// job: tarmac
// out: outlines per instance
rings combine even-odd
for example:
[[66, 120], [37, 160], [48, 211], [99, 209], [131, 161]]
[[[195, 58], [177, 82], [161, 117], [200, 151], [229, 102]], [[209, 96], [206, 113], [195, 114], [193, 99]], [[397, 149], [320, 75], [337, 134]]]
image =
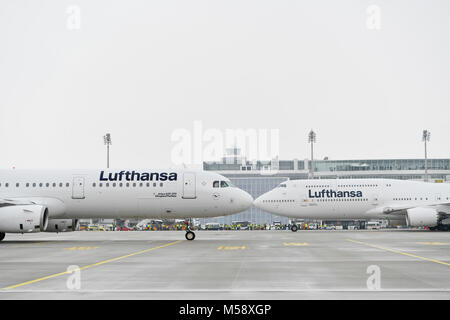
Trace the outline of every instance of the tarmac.
[[67, 233], [8, 234], [0, 244], [0, 299], [228, 299], [450, 299], [450, 232], [434, 232], [422, 230], [341, 230], [274, 231], [197, 231], [195, 241], [186, 241], [182, 231], [101, 232], [87, 231]]

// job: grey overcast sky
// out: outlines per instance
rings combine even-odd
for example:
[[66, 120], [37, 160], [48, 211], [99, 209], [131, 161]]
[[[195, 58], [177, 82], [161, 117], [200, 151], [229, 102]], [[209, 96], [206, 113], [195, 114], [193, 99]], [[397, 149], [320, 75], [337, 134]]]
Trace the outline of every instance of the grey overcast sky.
[[[308, 158], [307, 132], [312, 128], [317, 132], [316, 157], [335, 159], [395, 158], [423, 157], [422, 129], [430, 129], [429, 157], [450, 158], [450, 1], [446, 0], [369, 0], [225, 0], [140, 0], [28, 0], [2, 0], [0, 6], [0, 168], [92, 168], [105, 166], [104, 133], [111, 132], [113, 140], [111, 155], [113, 167], [171, 167], [172, 133], [178, 129], [193, 130], [194, 121], [200, 120], [204, 129], [280, 129], [280, 159]], [[372, 20], [371, 5], [379, 9], [375, 29], [367, 24]]]

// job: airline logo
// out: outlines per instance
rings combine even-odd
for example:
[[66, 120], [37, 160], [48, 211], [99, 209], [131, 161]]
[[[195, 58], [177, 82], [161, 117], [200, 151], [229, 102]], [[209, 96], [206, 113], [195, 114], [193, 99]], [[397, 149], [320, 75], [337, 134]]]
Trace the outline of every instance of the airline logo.
[[360, 191], [335, 191], [330, 189], [328, 190], [324, 189], [321, 191], [315, 191], [313, 192], [310, 188], [309, 190], [309, 198], [359, 198], [363, 197], [363, 193]]
[[100, 181], [148, 181], [177, 181], [177, 173], [173, 172], [170, 173], [166, 172], [144, 172], [142, 173], [134, 171], [122, 171], [113, 173], [111, 172], [106, 174], [103, 170], [100, 173]]

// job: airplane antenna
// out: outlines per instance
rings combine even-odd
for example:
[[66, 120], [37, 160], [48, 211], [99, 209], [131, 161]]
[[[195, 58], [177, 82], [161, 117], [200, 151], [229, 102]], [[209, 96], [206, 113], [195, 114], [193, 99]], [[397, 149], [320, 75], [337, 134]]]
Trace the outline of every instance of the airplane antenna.
[[107, 168], [109, 168], [110, 162], [110, 157], [109, 153], [110, 149], [110, 145], [112, 145], [111, 134], [109, 133], [105, 133], [107, 134], [103, 136], [104, 140], [104, 143], [107, 147]]
[[430, 140], [430, 135], [431, 135], [430, 131], [426, 130], [423, 130], [422, 141], [424, 142], [425, 152], [425, 172], [424, 181], [428, 181], [429, 180], [428, 171], [428, 167], [427, 150], [427, 142], [431, 141]]
[[311, 165], [310, 174], [310, 178], [313, 179], [314, 175], [314, 162], [313, 149], [314, 144], [316, 141], [316, 134], [311, 128], [311, 130], [308, 135], [308, 141], [311, 145]]

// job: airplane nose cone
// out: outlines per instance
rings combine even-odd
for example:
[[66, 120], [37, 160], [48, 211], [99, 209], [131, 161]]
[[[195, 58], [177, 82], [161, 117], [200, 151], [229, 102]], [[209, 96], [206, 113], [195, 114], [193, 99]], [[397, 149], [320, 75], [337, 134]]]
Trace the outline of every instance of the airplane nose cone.
[[253, 202], [253, 197], [248, 193], [244, 191], [243, 192], [242, 199], [241, 201], [244, 208], [244, 210], [246, 210], [250, 208], [252, 206]]
[[238, 190], [240, 191], [238, 196], [237, 198], [238, 200], [237, 204], [240, 210], [244, 211], [251, 207], [253, 203], [253, 197], [243, 190]]

